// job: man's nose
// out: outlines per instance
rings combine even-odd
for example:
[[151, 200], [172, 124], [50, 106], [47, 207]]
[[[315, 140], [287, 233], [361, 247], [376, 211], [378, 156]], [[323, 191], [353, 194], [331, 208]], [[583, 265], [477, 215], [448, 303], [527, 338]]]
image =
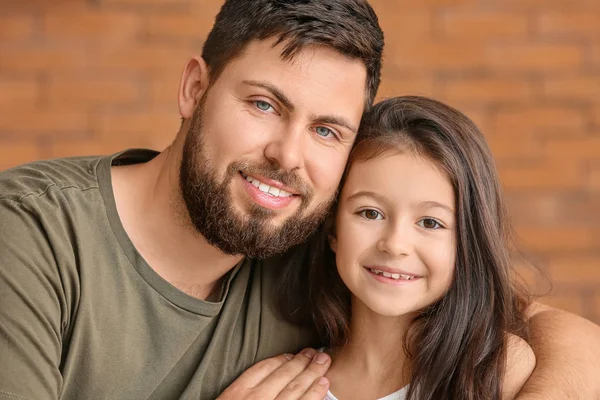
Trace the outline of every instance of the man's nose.
[[405, 222], [392, 224], [389, 228], [384, 231], [377, 244], [377, 249], [381, 252], [394, 256], [403, 255], [408, 255], [410, 252], [413, 245], [414, 235], [413, 231], [409, 225]]
[[303, 167], [304, 159], [304, 148], [305, 136], [307, 133], [306, 128], [298, 125], [289, 125], [270, 141], [265, 148], [264, 153], [265, 157], [280, 169], [288, 171], [294, 171]]

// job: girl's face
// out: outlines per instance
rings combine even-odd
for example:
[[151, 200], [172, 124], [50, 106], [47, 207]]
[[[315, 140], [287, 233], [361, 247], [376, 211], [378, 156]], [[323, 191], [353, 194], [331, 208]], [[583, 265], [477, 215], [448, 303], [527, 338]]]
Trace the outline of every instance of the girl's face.
[[370, 160], [356, 162], [352, 165], [340, 196], [336, 222], [336, 235], [331, 240], [331, 246], [336, 255], [337, 268], [342, 279], [353, 295], [353, 302], [364, 305], [377, 314], [385, 316], [399, 316], [421, 310], [443, 297], [452, 282], [456, 252], [455, 229], [454, 193], [449, 180], [428, 160], [406, 153], [382, 155]]

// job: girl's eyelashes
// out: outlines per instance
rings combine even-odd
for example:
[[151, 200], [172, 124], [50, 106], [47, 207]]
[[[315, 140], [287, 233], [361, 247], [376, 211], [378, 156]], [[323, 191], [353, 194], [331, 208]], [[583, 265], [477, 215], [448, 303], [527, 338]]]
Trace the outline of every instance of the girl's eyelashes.
[[366, 219], [371, 220], [379, 220], [383, 219], [383, 214], [378, 211], [374, 209], [365, 209], [358, 212], [358, 215]]
[[[417, 225], [428, 230], [446, 229], [446, 227], [441, 222], [434, 218], [428, 217], [420, 219], [417, 223]], [[379, 211], [375, 209], [364, 209], [357, 212], [358, 215], [363, 218], [369, 220], [380, 220], [384, 219], [383, 214]]]
[[435, 230], [445, 228], [445, 227], [442, 223], [435, 219], [430, 217], [425, 217], [427, 218], [423, 218], [417, 222], [417, 225], [429, 230]]

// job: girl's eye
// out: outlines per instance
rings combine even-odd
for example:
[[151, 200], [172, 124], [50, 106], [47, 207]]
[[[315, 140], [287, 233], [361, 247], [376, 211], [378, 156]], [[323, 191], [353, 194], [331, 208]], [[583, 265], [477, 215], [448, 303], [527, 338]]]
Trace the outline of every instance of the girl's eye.
[[436, 220], [432, 218], [422, 218], [418, 223], [418, 225], [426, 229], [434, 230], [437, 229], [443, 228], [443, 226]]
[[333, 135], [333, 131], [323, 126], [318, 126], [315, 130], [317, 134], [325, 138], [331, 136], [329, 135]]
[[268, 102], [259, 100], [257, 100], [253, 102], [259, 110], [264, 111], [268, 111], [273, 108]]
[[379, 220], [383, 219], [383, 217], [381, 213], [375, 210], [371, 209], [365, 209], [367, 210], [360, 211], [359, 215], [363, 217], [364, 218], [371, 220]]

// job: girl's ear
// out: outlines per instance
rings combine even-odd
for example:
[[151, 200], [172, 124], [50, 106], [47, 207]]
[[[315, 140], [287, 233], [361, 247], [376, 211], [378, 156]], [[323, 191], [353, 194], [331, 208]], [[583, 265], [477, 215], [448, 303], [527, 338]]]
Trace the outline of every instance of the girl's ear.
[[335, 236], [331, 235], [328, 235], [328, 239], [331, 250], [335, 253], [337, 249], [337, 241], [335, 237]]

